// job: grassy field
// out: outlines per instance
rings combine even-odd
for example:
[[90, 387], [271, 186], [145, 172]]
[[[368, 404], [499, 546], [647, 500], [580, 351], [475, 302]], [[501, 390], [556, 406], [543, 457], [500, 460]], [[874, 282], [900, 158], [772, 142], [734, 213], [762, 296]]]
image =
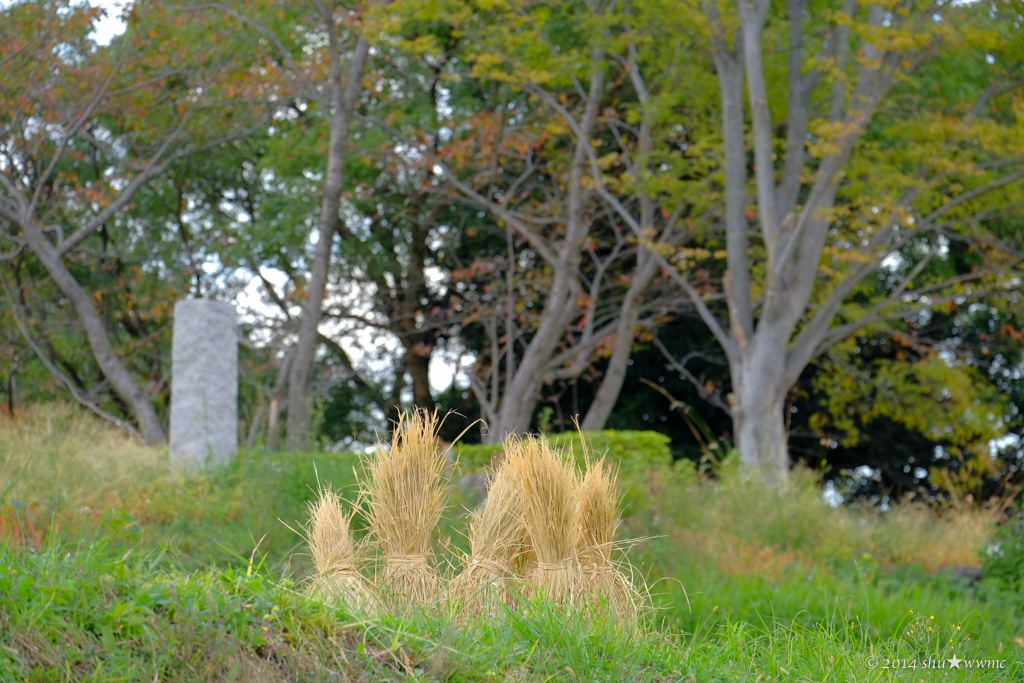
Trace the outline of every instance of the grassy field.
[[[943, 566], [977, 566], [993, 532], [993, 513], [964, 507], [940, 511], [901, 505], [887, 513], [827, 507], [812, 476], [799, 474], [787, 495], [775, 496], [721, 468], [714, 483], [689, 468], [646, 456], [638, 466], [626, 443], [615, 447], [626, 503], [619, 537], [646, 539], [629, 550], [629, 559], [654, 593], [651, 614], [632, 629], [547, 605], [533, 603], [469, 622], [439, 609], [396, 615], [356, 614], [305, 598], [303, 588], [310, 566], [296, 529], [320, 478], [354, 498], [356, 457], [348, 454], [243, 454], [233, 466], [201, 476], [174, 478], [162, 473], [163, 453], [141, 449], [85, 415], [52, 405], [34, 410], [21, 421], [0, 423], [0, 556], [0, 681], [170, 680], [177, 681], [395, 680], [516, 681], [1024, 681], [1024, 596], [986, 579], [974, 584], [952, 577]], [[475, 487], [458, 485], [458, 471], [437, 543], [438, 564], [444, 574], [466, 548], [466, 511], [478, 502]]]

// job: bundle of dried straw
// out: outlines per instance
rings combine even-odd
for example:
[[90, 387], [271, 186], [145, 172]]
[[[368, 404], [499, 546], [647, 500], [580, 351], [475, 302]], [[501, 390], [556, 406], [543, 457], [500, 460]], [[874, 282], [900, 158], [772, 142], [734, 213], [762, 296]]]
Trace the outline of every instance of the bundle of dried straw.
[[549, 599], [560, 604], [573, 604], [578, 600], [582, 587], [582, 576], [576, 554], [580, 536], [579, 518], [576, 491], [578, 477], [572, 463], [543, 440], [532, 437], [520, 439], [510, 438], [505, 445], [506, 459], [505, 466], [518, 483], [522, 501], [523, 518], [529, 541], [529, 551], [534, 562], [527, 576], [529, 596], [545, 595]]
[[339, 496], [330, 489], [321, 488], [317, 499], [307, 504], [310, 517], [309, 523], [303, 529], [317, 573], [310, 587], [310, 593], [321, 600], [341, 600], [356, 608], [371, 608], [375, 602], [373, 588], [358, 570], [358, 552], [350, 530], [350, 517], [343, 511]]
[[579, 540], [578, 554], [582, 567], [584, 597], [593, 605], [604, 603], [613, 614], [621, 619], [630, 620], [636, 616], [638, 606], [637, 593], [630, 582], [612, 562], [612, 553], [616, 523], [616, 475], [604, 461], [588, 459], [586, 472], [577, 489], [581, 532]]
[[465, 569], [452, 581], [449, 591], [449, 601], [470, 611], [482, 610], [493, 614], [498, 602], [510, 602], [510, 589], [514, 576], [514, 566], [523, 554], [526, 542], [521, 496], [513, 474], [503, 463], [493, 474], [487, 488], [487, 499], [483, 510], [475, 513], [470, 523], [470, 553]]
[[380, 579], [381, 589], [386, 588], [396, 605], [411, 602], [426, 604], [436, 597], [437, 576], [430, 562], [432, 534], [439, 520], [446, 498], [446, 488], [442, 482], [447, 462], [445, 454], [438, 452], [437, 432], [440, 426], [437, 412], [415, 411], [400, 414], [389, 447], [379, 447], [360, 475], [368, 526], [375, 543], [382, 553], [384, 564]]

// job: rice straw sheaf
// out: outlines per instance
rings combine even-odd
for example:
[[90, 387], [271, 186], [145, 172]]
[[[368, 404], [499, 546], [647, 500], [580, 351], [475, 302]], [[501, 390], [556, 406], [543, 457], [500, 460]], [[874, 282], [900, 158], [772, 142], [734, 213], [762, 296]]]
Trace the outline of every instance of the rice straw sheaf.
[[557, 604], [574, 604], [578, 599], [582, 588], [580, 566], [576, 556], [580, 535], [578, 509], [576, 497], [577, 476], [574, 467], [560, 452], [553, 450], [547, 442], [533, 437], [509, 439], [505, 445], [507, 467], [518, 483], [522, 500], [523, 516], [529, 542], [529, 549], [535, 561], [528, 574], [527, 595], [531, 597], [543, 595]]
[[616, 502], [617, 496], [616, 475], [602, 459], [596, 461], [588, 459], [586, 472], [577, 489], [581, 532], [578, 554], [582, 566], [583, 586], [586, 600], [595, 606], [603, 604], [619, 619], [630, 621], [636, 617], [639, 604], [639, 595], [628, 579], [613, 563], [612, 553], [616, 523]]
[[513, 566], [521, 556], [526, 542], [521, 497], [513, 473], [503, 464], [494, 473], [488, 485], [486, 503], [482, 510], [474, 514], [470, 524], [470, 553], [465, 568], [452, 582], [449, 589], [449, 598], [452, 603], [470, 611], [485, 611], [492, 614], [499, 603], [509, 603], [511, 599], [510, 589], [514, 576]]
[[354, 607], [364, 609], [372, 607], [375, 599], [372, 587], [358, 569], [358, 551], [350, 531], [350, 516], [344, 512], [339, 496], [330, 489], [321, 488], [317, 499], [307, 504], [310, 517], [309, 524], [303, 529], [317, 573], [309, 589], [311, 594], [321, 600], [340, 600]]
[[443, 480], [447, 461], [444, 454], [438, 452], [437, 432], [440, 425], [436, 412], [415, 411], [400, 414], [389, 447], [379, 447], [360, 475], [366, 506], [366, 517], [370, 533], [384, 558], [380, 584], [397, 604], [409, 603], [427, 604], [436, 597], [437, 575], [430, 563], [432, 534], [438, 523], [447, 496]]

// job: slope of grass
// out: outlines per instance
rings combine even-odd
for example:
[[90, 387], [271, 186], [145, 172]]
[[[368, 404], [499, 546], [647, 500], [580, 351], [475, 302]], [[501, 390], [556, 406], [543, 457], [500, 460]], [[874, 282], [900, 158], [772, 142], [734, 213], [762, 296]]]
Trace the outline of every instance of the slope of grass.
[[[838, 681], [1012, 681], [1024, 676], [1020, 661], [1000, 658], [981, 669], [940, 670], [955, 651], [962, 659], [970, 653], [937, 642], [949, 634], [874, 644], [861, 630], [838, 619], [823, 626], [777, 625], [766, 629], [732, 621], [688, 635], [619, 627], [605, 620], [540, 604], [464, 622], [438, 609], [393, 616], [357, 615], [341, 607], [315, 603], [296, 591], [294, 583], [271, 578], [255, 567], [184, 573], [169, 555], [144, 551], [124, 553], [101, 541], [70, 548], [54, 545], [36, 553], [0, 545], [0, 681], [338, 681], [651, 681], [821, 680]], [[913, 660], [920, 669], [902, 667]]]
[[[371, 619], [311, 603], [300, 595], [310, 567], [299, 539], [284, 523], [298, 529], [319, 478], [354, 499], [354, 455], [242, 453], [235, 463], [220, 470], [181, 479], [162, 473], [164, 453], [136, 447], [87, 417], [80, 434], [77, 415], [57, 413], [26, 430], [0, 425], [0, 493], [15, 485], [0, 506], [0, 544], [0, 640], [13, 680], [142, 680], [164, 671], [164, 680], [315, 680], [324, 671], [343, 672], [354, 680], [505, 680], [893, 680], [1024, 680], [1020, 669], [951, 674], [866, 668], [886, 657], [925, 662], [940, 655], [994, 658], [1016, 667], [1024, 650], [1024, 596], [989, 582], [970, 584], [941, 572], [942, 565], [976, 565], [993, 529], [991, 512], [967, 507], [938, 511], [900, 504], [887, 514], [825, 506], [814, 478], [797, 472], [791, 489], [780, 497], [721, 468], [714, 483], [696, 474], [691, 466], [659, 463], [644, 451], [643, 466], [622, 466], [630, 494], [619, 537], [648, 539], [630, 550], [630, 559], [655, 592], [649, 635], [630, 634], [553, 610], [504, 614], [494, 620], [459, 626], [438, 612]], [[437, 546], [442, 574], [465, 547], [466, 510], [478, 502], [474, 488], [454, 485]], [[55, 496], [47, 483], [56, 475], [67, 482]], [[611, 457], [630, 459], [627, 443]], [[359, 535], [364, 522], [357, 514], [353, 526]], [[264, 623], [275, 608], [284, 617]], [[133, 636], [118, 635], [133, 623]]]
[[28, 503], [32, 502], [55, 506], [101, 500], [118, 503], [121, 490], [136, 487], [159, 476], [167, 457], [165, 449], [142, 448], [134, 439], [81, 409], [63, 404], [37, 404], [15, 418], [0, 415], [0, 494], [7, 493], [7, 499]]
[[987, 653], [1024, 653], [1024, 596], [986, 581], [971, 583], [946, 570], [954, 566], [977, 567], [996, 520], [995, 511], [967, 507], [933, 511], [916, 505], [898, 505], [888, 513], [828, 507], [821, 499], [817, 480], [796, 470], [789, 490], [779, 495], [727, 472], [714, 485], [699, 478], [685, 465], [680, 470], [651, 476], [651, 506], [624, 520], [624, 534], [658, 536], [633, 550], [633, 561], [647, 570], [674, 625], [688, 631], [733, 619], [754, 623], [797, 623], [809, 626], [826, 623], [839, 608], [847, 620], [856, 619], [872, 642], [884, 642], [905, 636], [909, 625], [922, 613], [970, 632], [973, 643]]

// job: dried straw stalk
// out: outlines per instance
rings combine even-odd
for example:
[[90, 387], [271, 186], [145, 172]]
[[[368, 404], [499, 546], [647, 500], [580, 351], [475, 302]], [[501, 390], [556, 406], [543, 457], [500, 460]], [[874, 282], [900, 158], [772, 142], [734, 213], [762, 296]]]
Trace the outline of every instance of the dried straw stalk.
[[579, 598], [582, 586], [582, 578], [576, 554], [580, 535], [578, 508], [575, 492], [578, 477], [572, 464], [561, 453], [554, 451], [548, 443], [533, 437], [521, 439], [509, 439], [505, 445], [507, 467], [518, 482], [522, 500], [523, 516], [530, 548], [536, 562], [528, 573], [528, 596], [533, 597], [542, 594], [557, 604], [573, 604]]
[[631, 620], [636, 617], [638, 606], [637, 593], [631, 583], [612, 561], [612, 553], [616, 523], [616, 505], [617, 493], [616, 476], [602, 459], [596, 461], [588, 460], [586, 472], [577, 489], [581, 531], [578, 553], [582, 567], [584, 598], [593, 605], [604, 604], [617, 617], [624, 620]]
[[438, 452], [437, 432], [440, 425], [436, 409], [432, 414], [422, 410], [400, 414], [389, 447], [378, 449], [360, 477], [366, 504], [368, 526], [376, 545], [382, 553], [384, 562], [380, 584], [389, 590], [396, 603], [428, 603], [436, 597], [437, 576], [429, 560], [431, 556], [431, 538], [446, 500], [446, 489], [442, 482], [447, 462], [445, 455]]
[[452, 602], [470, 611], [483, 610], [492, 614], [499, 603], [509, 603], [511, 599], [510, 589], [514, 576], [513, 566], [522, 555], [526, 542], [526, 533], [523, 523], [523, 513], [520, 493], [512, 471], [503, 465], [495, 471], [488, 485], [486, 503], [482, 511], [476, 513], [470, 524], [470, 554], [465, 568], [451, 583], [449, 595]]
[[350, 530], [350, 516], [344, 512], [339, 496], [330, 489], [321, 488], [317, 499], [306, 504], [311, 518], [303, 529], [317, 573], [309, 589], [312, 596], [325, 600], [340, 600], [356, 608], [365, 609], [374, 606], [374, 593], [372, 587], [358, 569], [358, 552]]

